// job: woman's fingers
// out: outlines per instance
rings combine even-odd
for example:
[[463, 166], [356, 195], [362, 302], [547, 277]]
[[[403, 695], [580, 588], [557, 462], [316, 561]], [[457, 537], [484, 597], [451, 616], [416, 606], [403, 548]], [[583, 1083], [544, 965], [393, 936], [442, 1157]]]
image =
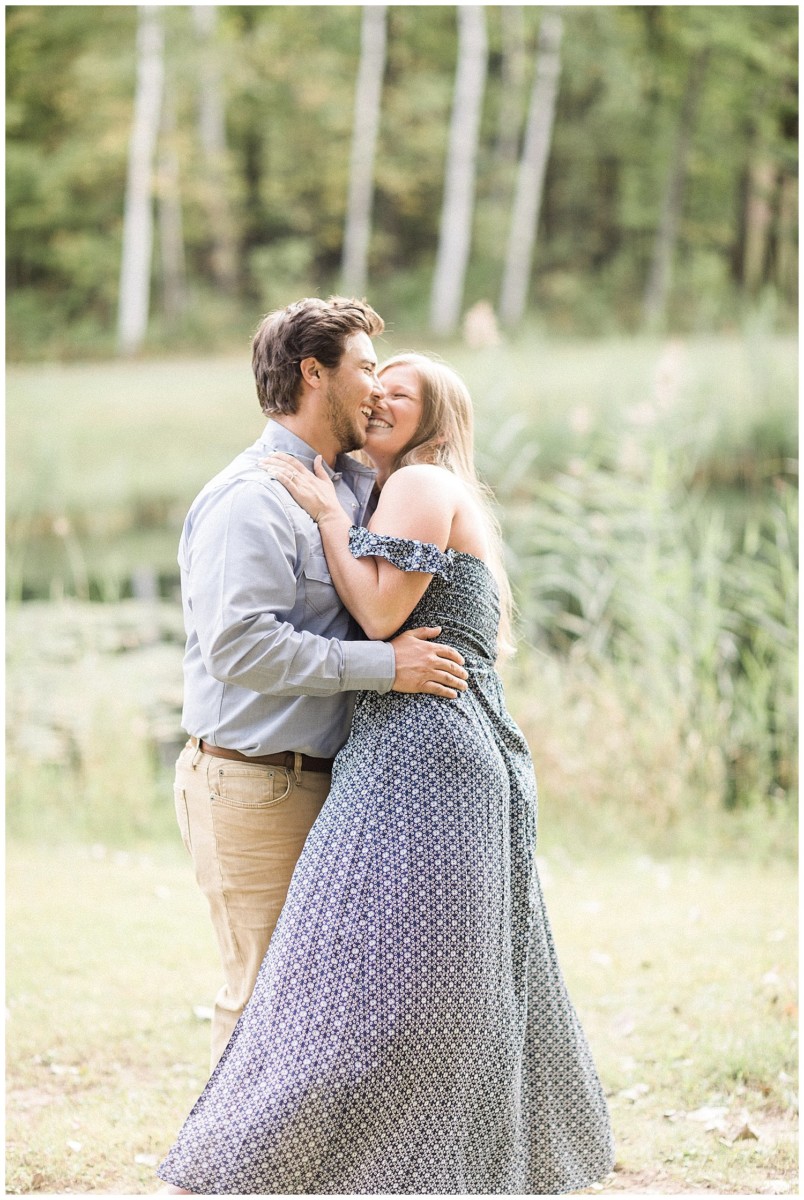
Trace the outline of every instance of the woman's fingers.
[[283, 467], [287, 469], [295, 469], [299, 471], [306, 469], [300, 461], [293, 456], [281, 451], [272, 451], [265, 457], [259, 460], [257, 464], [263, 470], [271, 471], [277, 467]]

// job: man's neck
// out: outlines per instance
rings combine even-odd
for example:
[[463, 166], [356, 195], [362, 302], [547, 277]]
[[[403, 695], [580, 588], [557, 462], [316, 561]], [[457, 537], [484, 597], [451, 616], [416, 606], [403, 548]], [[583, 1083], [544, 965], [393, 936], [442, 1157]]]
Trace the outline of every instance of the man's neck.
[[322, 429], [320, 423], [301, 413], [282, 414], [272, 414], [271, 419], [294, 434], [314, 450], [316, 454], [320, 454], [326, 463], [334, 469], [337, 457], [340, 452], [340, 447], [335, 441], [331, 432], [328, 428]]

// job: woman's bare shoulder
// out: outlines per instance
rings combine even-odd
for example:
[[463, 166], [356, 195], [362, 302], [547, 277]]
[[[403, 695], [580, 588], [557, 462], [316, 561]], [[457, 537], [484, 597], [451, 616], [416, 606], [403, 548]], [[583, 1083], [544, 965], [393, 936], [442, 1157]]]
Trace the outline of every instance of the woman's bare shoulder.
[[453, 472], [444, 467], [434, 464], [419, 463], [403, 466], [391, 474], [385, 484], [383, 490], [390, 488], [394, 491], [406, 491], [413, 488], [419, 489], [424, 488], [431, 492], [443, 491], [457, 492], [460, 488], [460, 482]]

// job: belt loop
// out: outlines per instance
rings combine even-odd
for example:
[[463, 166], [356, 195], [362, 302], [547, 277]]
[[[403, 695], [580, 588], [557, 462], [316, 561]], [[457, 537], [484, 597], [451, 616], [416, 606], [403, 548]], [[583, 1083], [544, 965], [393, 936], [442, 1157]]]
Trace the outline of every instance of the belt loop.
[[201, 748], [201, 739], [193, 737], [191, 740], [196, 743], [196, 751], [191, 762], [191, 767], [195, 770], [201, 757], [203, 752]]
[[294, 775], [296, 784], [300, 785], [302, 781], [301, 777], [303, 757], [301, 753], [297, 752], [294, 752]]

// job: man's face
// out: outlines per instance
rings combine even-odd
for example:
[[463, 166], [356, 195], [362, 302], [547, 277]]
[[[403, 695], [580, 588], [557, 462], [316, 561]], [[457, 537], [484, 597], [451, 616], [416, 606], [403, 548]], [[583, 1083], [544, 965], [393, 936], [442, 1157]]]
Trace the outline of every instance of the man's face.
[[376, 375], [377, 360], [372, 343], [367, 334], [362, 331], [351, 336], [346, 342], [344, 353], [337, 368], [327, 372], [326, 413], [332, 432], [342, 453], [361, 448], [366, 440], [368, 425], [376, 400], [382, 395], [382, 389]]

